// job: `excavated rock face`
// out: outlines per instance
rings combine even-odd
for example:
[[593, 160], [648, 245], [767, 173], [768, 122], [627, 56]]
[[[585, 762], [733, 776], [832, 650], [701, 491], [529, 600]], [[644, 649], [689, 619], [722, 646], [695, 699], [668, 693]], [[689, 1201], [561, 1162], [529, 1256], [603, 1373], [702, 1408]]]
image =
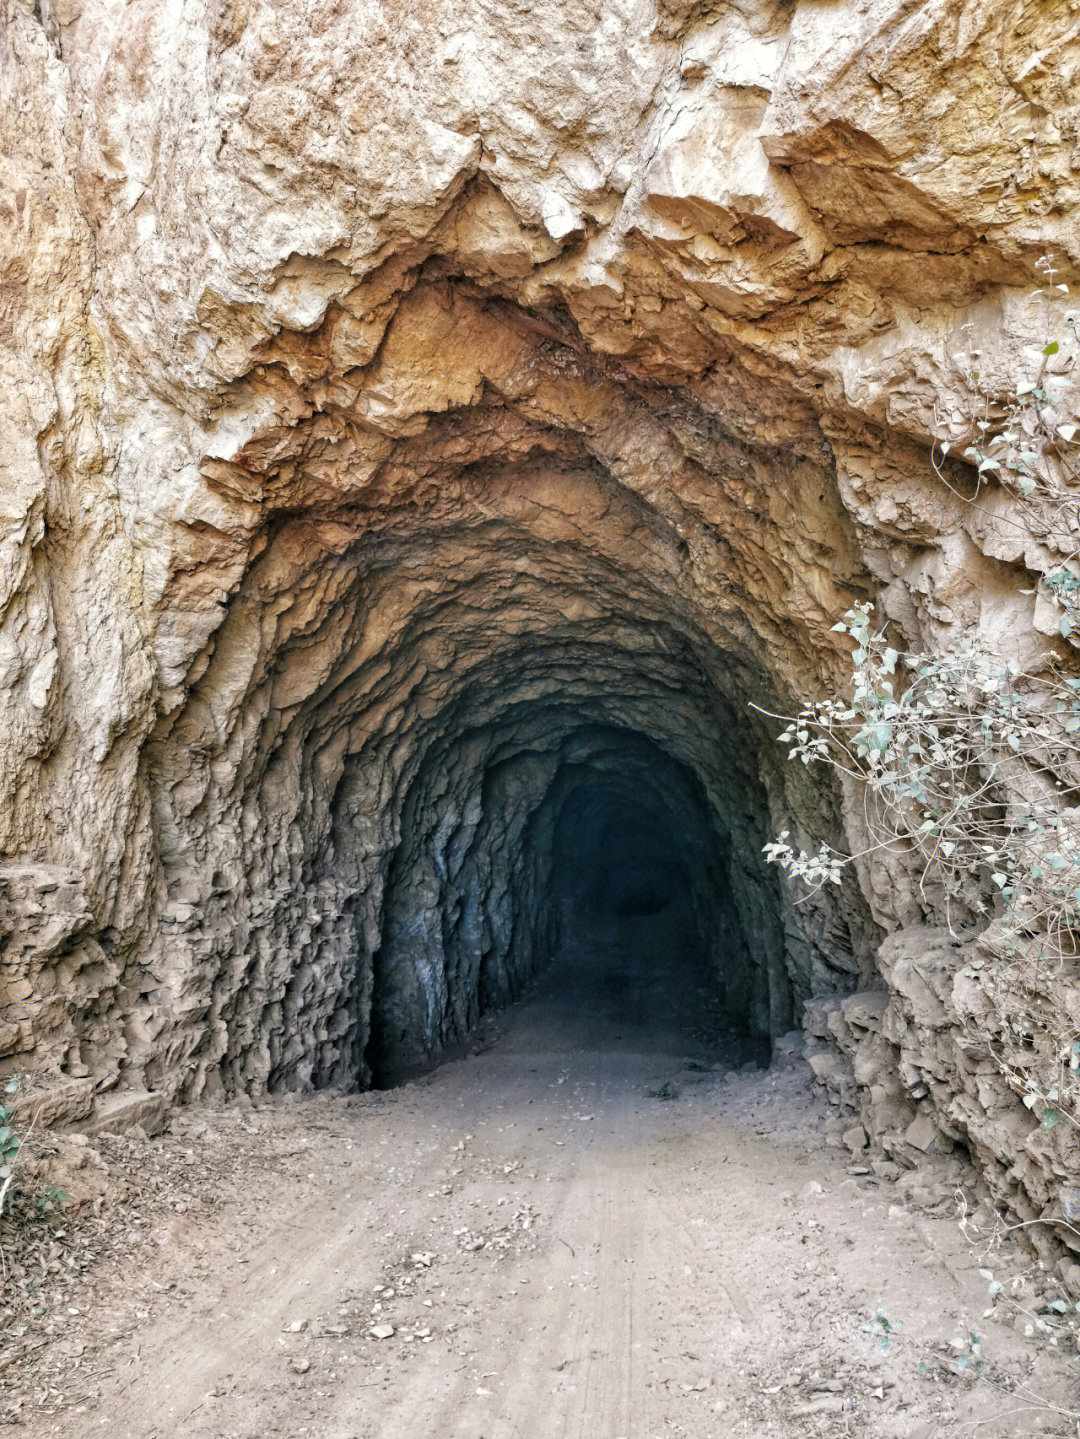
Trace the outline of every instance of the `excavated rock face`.
[[[1003, 1173], [1013, 1132], [980, 1121], [1008, 1092], [956, 1053], [912, 1079], [921, 1030], [877, 944], [942, 923], [932, 893], [895, 857], [796, 907], [760, 852], [776, 829], [855, 848], [863, 834], [858, 795], [786, 763], [768, 717], [842, 682], [847, 662], [833, 623], [854, 600], [878, 598], [906, 644], [934, 647], [977, 629], [1011, 654], [1039, 647], [1017, 572], [1054, 564], [1052, 551], [1012, 524], [1004, 496], [974, 509], [930, 465], [932, 434], [963, 435], [971, 397], [956, 353], [981, 344], [986, 384], [1002, 384], [1051, 301], [1031, 295], [1035, 259], [1049, 250], [1066, 280], [1079, 268], [1075, 18], [1068, 4], [846, 4], [554, 6], [215, 3], [7, 2], [0, 69], [4, 178], [0, 207], [0, 673], [0, 851], [0, 1063], [49, 1075], [57, 1118], [108, 1112], [123, 1092], [178, 1094], [388, 1078], [436, 1056], [521, 985], [599, 904], [629, 915], [671, 907], [695, 959], [713, 973], [731, 1026], [765, 1037], [800, 1021], [805, 1000], [877, 987], [897, 1017], [874, 1042], [904, 1093], [897, 1124], [921, 1110]], [[1055, 1163], [1041, 1154], [1002, 1184], [1014, 1206], [1055, 1204]]]

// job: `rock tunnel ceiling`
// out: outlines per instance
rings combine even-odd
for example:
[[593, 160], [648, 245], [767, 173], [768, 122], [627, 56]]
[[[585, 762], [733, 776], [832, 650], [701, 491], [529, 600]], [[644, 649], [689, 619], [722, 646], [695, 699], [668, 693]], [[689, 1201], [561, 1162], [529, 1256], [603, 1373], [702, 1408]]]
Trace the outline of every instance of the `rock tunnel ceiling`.
[[[556, 949], [606, 881], [599, 860], [628, 826], [671, 839], [648, 866], [672, 890], [734, 1023], [768, 1037], [860, 988], [883, 996], [860, 1084], [894, 1128], [923, 1107], [1015, 1204], [1045, 1205], [1058, 1159], [1016, 1150], [1001, 1090], [964, 1056], [960, 1010], [927, 1020], [910, 967], [921, 954], [954, 974], [937, 901], [899, 857], [885, 858], [799, 906], [760, 854], [778, 828], [855, 851], [866, 838], [858, 798], [785, 761], [767, 717], [843, 681], [849, 661], [832, 625], [854, 599], [875, 599], [904, 646], [936, 648], [976, 631], [1013, 653], [1042, 642], [1016, 575], [1055, 564], [1051, 544], [1011, 526], [1006, 505], [969, 507], [962, 464], [946, 485], [929, 461], [933, 436], [962, 436], [973, 396], [955, 339], [984, 348], [984, 383], [1001, 387], [1049, 302], [1031, 295], [1036, 259], [1051, 252], [1063, 280], [1077, 277], [1076, 38], [1068, 4], [790, 4], [531, 7], [224, 4], [165, 12], [149, 5], [4, 6], [0, 83], [5, 184], [0, 233], [1, 745], [2, 1064], [49, 1076], [49, 1118], [118, 1114], [135, 1098], [337, 1083], [437, 1055]], [[618, 903], [644, 912], [663, 897], [630, 883]]]

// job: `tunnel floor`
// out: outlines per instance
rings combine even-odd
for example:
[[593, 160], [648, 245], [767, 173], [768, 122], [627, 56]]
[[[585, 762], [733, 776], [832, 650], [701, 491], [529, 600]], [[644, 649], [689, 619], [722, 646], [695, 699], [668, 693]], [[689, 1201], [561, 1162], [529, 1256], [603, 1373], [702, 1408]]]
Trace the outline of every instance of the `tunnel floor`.
[[433, 1072], [447, 1061], [491, 1044], [497, 1035], [508, 1053], [565, 1056], [576, 1073], [586, 1074], [602, 1055], [640, 1056], [644, 1061], [699, 1069], [768, 1065], [771, 1046], [767, 1039], [740, 1032], [725, 1009], [719, 986], [696, 957], [696, 938], [684, 908], [675, 903], [650, 914], [620, 914], [612, 910], [574, 917], [567, 940], [514, 1004], [488, 1014], [456, 1054], [443, 1055], [426, 1065], [386, 1074], [377, 1089], [395, 1089]]
[[717, 987], [692, 957], [693, 939], [678, 908], [672, 906], [655, 914], [637, 915], [604, 914], [577, 922], [572, 936], [519, 1002], [495, 1018], [507, 1046], [516, 1053], [541, 1052], [578, 1056], [586, 1070], [588, 1056], [614, 1052], [693, 1065], [768, 1063], [769, 1043], [740, 1034], [728, 1024]]

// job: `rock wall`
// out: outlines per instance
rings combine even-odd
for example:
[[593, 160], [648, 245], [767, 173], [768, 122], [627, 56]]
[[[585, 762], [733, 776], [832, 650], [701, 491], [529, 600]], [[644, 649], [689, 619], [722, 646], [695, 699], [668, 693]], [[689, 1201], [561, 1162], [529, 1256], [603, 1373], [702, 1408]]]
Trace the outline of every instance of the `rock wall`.
[[[999, 1076], [954, 1065], [943, 1088], [913, 1080], [928, 1042], [887, 949], [943, 917], [899, 860], [797, 907], [761, 859], [761, 843], [785, 826], [803, 843], [859, 841], [859, 797], [786, 765], [767, 717], [843, 680], [847, 660], [832, 625], [853, 600], [876, 597], [908, 646], [942, 646], [970, 631], [1025, 659], [1049, 643], [1021, 576], [1056, 564], [1051, 545], [1017, 528], [1006, 495], [970, 507], [930, 466], [932, 436], [963, 437], [972, 397], [958, 351], [980, 345], [984, 384], [1003, 386], [1057, 301], [1032, 294], [1035, 260], [1049, 252], [1066, 282], [1080, 268], [1077, 49], [1074, 8], [1064, 0], [704, 4], [643, 0], [612, 6], [313, 3], [3, 0], [0, 63], [0, 745], [0, 1066], [45, 1074], [73, 1118], [133, 1097], [328, 1083], [439, 1052], [542, 961], [574, 883], [561, 859], [575, 790], [618, 812], [681, 817], [676, 864], [692, 874], [696, 931], [739, 1023], [765, 1035], [787, 1029], [807, 999], [872, 988], [891, 993], [889, 1084], [975, 1152], [1002, 1197], [1056, 1215], [1068, 1145], [1016, 1169], [1017, 1123], [1035, 1124]], [[938, 994], [949, 1044], [962, 1042], [956, 975]]]

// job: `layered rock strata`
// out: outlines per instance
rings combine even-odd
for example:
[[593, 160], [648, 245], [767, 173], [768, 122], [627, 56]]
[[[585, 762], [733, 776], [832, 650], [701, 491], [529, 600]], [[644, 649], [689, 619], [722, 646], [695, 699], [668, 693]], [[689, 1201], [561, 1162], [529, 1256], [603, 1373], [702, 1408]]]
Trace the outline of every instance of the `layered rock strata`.
[[[1032, 293], [1036, 259], [1050, 252], [1064, 282], [1079, 268], [1075, 15], [1064, 3], [931, 3], [559, 6], [216, 3], [169, 8], [96, 0], [3, 0], [0, 252], [0, 781], [0, 1065], [46, 1075], [62, 1118], [178, 1095], [364, 1080], [433, 1058], [544, 961], [613, 854], [630, 875], [653, 873], [678, 903], [737, 1025], [763, 1036], [788, 1029], [808, 999], [875, 987], [894, 995], [889, 1084], [976, 1155], [1003, 1199], [1054, 1218], [1072, 1151], [1056, 1130], [1043, 1157], [1015, 1168], [1016, 1123], [1034, 1124], [999, 1073], [954, 1066], [945, 1089], [919, 1078], [926, 1037], [878, 943], [944, 919], [910, 865], [893, 859], [799, 905], [763, 865], [760, 846], [781, 827], [806, 844], [860, 845], [860, 799], [785, 763], [768, 718], [843, 681], [848, 661], [832, 625], [853, 600], [878, 599], [902, 644], [936, 648], [971, 630], [1027, 660], [1050, 643], [1021, 576], [1059, 563], [1052, 542], [1018, 527], [1004, 493], [972, 507], [962, 464], [943, 481], [929, 461], [932, 436], [964, 437], [975, 396], [960, 351], [982, 348], [981, 385], [1004, 387], [1059, 299]], [[964, 1030], [955, 974], [938, 995], [943, 1031]], [[627, 816], [647, 838], [623, 854]], [[592, 860], [567, 862], [584, 833]]]

